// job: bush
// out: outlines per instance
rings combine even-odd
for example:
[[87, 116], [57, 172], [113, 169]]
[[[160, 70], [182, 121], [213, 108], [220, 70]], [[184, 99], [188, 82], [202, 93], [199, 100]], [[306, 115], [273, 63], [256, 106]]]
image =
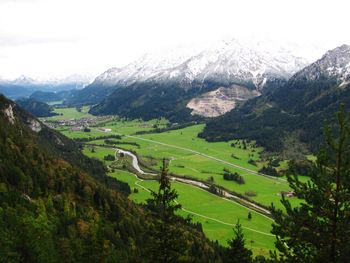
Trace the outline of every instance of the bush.
[[252, 165], [257, 166], [256, 161], [252, 159], [250, 159], [249, 158], [248, 163]]
[[223, 179], [226, 180], [234, 181], [238, 183], [239, 184], [244, 184], [245, 182], [244, 178], [236, 172], [235, 173], [231, 173], [228, 169], [224, 169]]
[[257, 172], [272, 176], [277, 177], [281, 176], [280, 175], [275, 168], [273, 168], [270, 164], [269, 166], [265, 167], [267, 166], [263, 166], [263, 168], [262, 168]]
[[257, 193], [254, 191], [247, 191], [246, 190], [245, 195], [249, 197], [253, 197], [257, 196]]
[[104, 160], [107, 161], [114, 161], [115, 160], [115, 156], [110, 154], [109, 154], [105, 156], [104, 155]]

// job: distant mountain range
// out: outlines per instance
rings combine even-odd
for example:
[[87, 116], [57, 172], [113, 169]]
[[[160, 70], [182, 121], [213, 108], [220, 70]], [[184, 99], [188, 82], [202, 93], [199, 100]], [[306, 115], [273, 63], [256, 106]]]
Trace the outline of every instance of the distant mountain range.
[[[233, 39], [222, 41], [205, 49], [201, 49], [189, 54], [179, 53], [175, 51], [163, 54], [148, 54], [122, 68], [111, 68], [96, 78], [90, 85], [76, 93], [67, 103], [72, 104], [97, 104], [90, 112], [94, 114], [120, 114], [132, 117], [152, 118], [162, 116], [175, 119], [192, 117], [190, 113], [205, 116], [215, 116], [225, 113], [225, 109], [232, 109], [234, 105], [225, 106], [224, 109], [212, 110], [213, 112], [206, 114], [188, 104], [194, 98], [199, 97], [203, 94], [218, 89], [235, 87], [234, 92], [226, 92], [228, 99], [234, 104], [259, 95], [288, 80], [294, 73], [308, 65], [317, 58], [313, 55], [304, 55], [299, 52], [300, 48], [290, 44], [284, 44], [278, 45], [269, 40], [255, 41]], [[174, 109], [181, 114], [172, 114]]]
[[[321, 139], [324, 118], [332, 119], [341, 102], [350, 106], [350, 49], [347, 44], [328, 51], [322, 55], [319, 49], [310, 49], [290, 44], [284, 45], [268, 41], [251, 41], [232, 39], [209, 47], [191, 52], [173, 52], [146, 55], [122, 68], [111, 68], [99, 76], [89, 85], [82, 89], [58, 92], [35, 92], [30, 99], [46, 102], [51, 99], [64, 100], [66, 105], [72, 106], [86, 104], [91, 104], [90, 113], [97, 115], [116, 114], [126, 117], [148, 119], [165, 117], [172, 122], [186, 122], [194, 120], [206, 120], [207, 124], [205, 130], [199, 135], [211, 141], [244, 138], [256, 140], [267, 149], [273, 151], [280, 151], [287, 148], [285, 140], [308, 145], [311, 150], [316, 149]], [[22, 78], [12, 82], [12, 92], [18, 89], [23, 93], [34, 81]], [[321, 59], [316, 60], [315, 56]]]
[[234, 138], [247, 138], [256, 140], [267, 149], [272, 151], [285, 149], [289, 146], [285, 144], [287, 138], [292, 136], [294, 141], [308, 145], [311, 149], [315, 150], [319, 146], [322, 136], [322, 130], [325, 119], [332, 120], [339, 109], [341, 103], [344, 103], [348, 109], [350, 105], [350, 45], [343, 45], [325, 53], [322, 58], [301, 70], [291, 77], [289, 81], [269, 94], [250, 100], [238, 108], [220, 117], [209, 122], [201, 136], [211, 141], [220, 140], [226, 140]]
[[90, 78], [86, 76], [76, 74], [60, 79], [51, 79], [43, 80], [33, 79], [25, 76], [21, 76], [17, 79], [11, 80], [0, 79], [0, 93], [12, 99], [16, 99], [30, 96], [33, 92], [38, 91], [53, 92], [57, 92], [77, 89], [81, 89], [90, 83]]

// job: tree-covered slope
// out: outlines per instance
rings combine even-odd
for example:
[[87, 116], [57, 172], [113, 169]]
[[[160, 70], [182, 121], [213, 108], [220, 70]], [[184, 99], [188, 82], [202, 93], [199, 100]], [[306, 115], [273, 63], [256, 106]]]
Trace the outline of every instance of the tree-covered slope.
[[32, 99], [20, 99], [16, 101], [19, 105], [27, 111], [33, 114], [34, 116], [39, 117], [48, 117], [57, 115], [57, 114], [53, 112], [53, 107], [49, 105], [44, 102], [39, 101]]
[[[79, 145], [59, 134], [49, 129], [14, 103], [0, 95], [0, 258], [0, 262], [149, 262], [150, 256], [148, 250], [151, 230], [154, 225], [154, 216], [127, 199], [128, 189], [117, 181], [108, 181], [101, 163], [84, 157], [79, 151]], [[186, 239], [186, 253], [183, 257], [183, 261], [200, 262], [214, 262], [219, 259], [217, 247], [208, 241], [200, 230], [194, 228], [183, 221], [182, 225]]]

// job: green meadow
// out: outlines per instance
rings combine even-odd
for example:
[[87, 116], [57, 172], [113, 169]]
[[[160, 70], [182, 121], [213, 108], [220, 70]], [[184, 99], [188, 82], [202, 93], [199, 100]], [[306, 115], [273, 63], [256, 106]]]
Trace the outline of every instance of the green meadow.
[[81, 110], [82, 111], [79, 111], [75, 108], [55, 108], [54, 111], [56, 113], [60, 115], [58, 115], [47, 118], [45, 119], [50, 120], [62, 120], [79, 119], [91, 117], [94, 117], [88, 113], [88, 112], [90, 108], [89, 106], [83, 106]]
[[[285, 178], [274, 178], [266, 177], [253, 173], [261, 169], [260, 154], [263, 149], [256, 146], [254, 142], [244, 142], [240, 140], [234, 140], [226, 142], [207, 142], [197, 136], [204, 126], [200, 124], [181, 129], [168, 131], [160, 133], [135, 134], [140, 131], [146, 132], [156, 128], [165, 128], [168, 122], [164, 119], [147, 121], [120, 119], [116, 117], [113, 121], [99, 124], [91, 128], [91, 132], [73, 131], [68, 127], [61, 127], [57, 129], [68, 137], [75, 138], [95, 137], [110, 135], [120, 135], [121, 139], [110, 139], [119, 143], [114, 147], [134, 151], [138, 156], [141, 167], [158, 171], [163, 158], [167, 158], [169, 162], [169, 172], [175, 175], [189, 177], [202, 181], [208, 181], [245, 196], [250, 199], [267, 207], [273, 202], [276, 206], [280, 207], [281, 192], [290, 190]], [[178, 213], [184, 216], [192, 215], [194, 222], [200, 222], [206, 235], [213, 240], [218, 240], [221, 244], [226, 245], [228, 239], [232, 237], [234, 224], [239, 220], [243, 227], [248, 247], [252, 248], [256, 255], [260, 254], [267, 255], [269, 250], [274, 249], [274, 236], [270, 234], [272, 220], [233, 201], [221, 198], [197, 187], [173, 181], [173, 186], [179, 194], [179, 201], [184, 208]], [[132, 191], [130, 198], [137, 203], [143, 203], [150, 195], [149, 191], [157, 189], [158, 183], [152, 180], [142, 180], [127, 171], [119, 170], [120, 166], [110, 175], [129, 184]], [[83, 151], [87, 156], [103, 160], [104, 156], [115, 153], [114, 149], [103, 147], [104, 139], [89, 141], [90, 144], [102, 145], [93, 147], [86, 145]], [[244, 178], [245, 184], [239, 184], [233, 181], [223, 180], [223, 168], [228, 169], [232, 172], [237, 172]], [[74, 109], [60, 109], [63, 114], [62, 119], [75, 117], [80, 118], [89, 117], [86, 111], [78, 112]], [[98, 127], [111, 128], [112, 132], [101, 132]], [[249, 210], [253, 214], [252, 219], [248, 220]], [[104, 161], [109, 167], [113, 162]], [[290, 199], [295, 204], [298, 200]], [[287, 166], [284, 161], [283, 167]]]
[[[204, 231], [209, 239], [216, 240], [223, 245], [227, 245], [227, 240], [233, 237], [233, 225], [239, 220], [243, 227], [245, 236], [247, 242], [247, 246], [251, 247], [256, 255], [260, 254], [267, 255], [269, 250], [273, 250], [275, 238], [270, 233], [272, 220], [271, 219], [256, 212], [227, 199], [223, 199], [206, 191], [193, 186], [177, 182], [173, 182], [172, 186], [176, 189], [179, 195], [178, 201], [182, 206], [183, 210], [178, 213], [186, 217], [189, 215], [193, 218], [193, 221], [201, 223]], [[139, 179], [132, 174], [128, 172], [118, 170], [110, 175], [129, 184], [133, 192], [134, 187], [138, 189], [138, 193], [132, 193], [130, 198], [138, 203], [144, 203], [146, 199], [151, 197], [149, 190], [156, 190], [158, 186], [157, 181], [143, 181]], [[248, 219], [249, 210], [252, 214], [252, 220]]]
[[[239, 140], [226, 142], [207, 142], [196, 135], [203, 129], [203, 125], [196, 125], [182, 129], [153, 134], [133, 135], [122, 133], [120, 128], [109, 126], [115, 133], [125, 135], [118, 141], [133, 143], [137, 143], [139, 146], [127, 144], [121, 144], [116, 146], [136, 152], [140, 158], [142, 164], [146, 165], [155, 170], [159, 169], [162, 158], [166, 158], [170, 160], [169, 167], [169, 171], [174, 174], [181, 176], [185, 176], [204, 181], [209, 180], [217, 185], [245, 196], [250, 199], [266, 206], [270, 206], [272, 202], [278, 207], [281, 207], [280, 199], [282, 191], [286, 192], [290, 190], [285, 178], [274, 178], [261, 176], [245, 170], [244, 168], [254, 171], [259, 170], [259, 155], [262, 150], [253, 143], [246, 143], [246, 147], [243, 146], [243, 142]], [[239, 184], [233, 181], [228, 181], [223, 179], [223, 168], [229, 169], [232, 172], [236, 172], [243, 176], [245, 183]], [[103, 144], [105, 140], [97, 140], [90, 143]], [[250, 164], [248, 160], [253, 160], [257, 165]], [[240, 167], [234, 167], [229, 164], [236, 165]]]

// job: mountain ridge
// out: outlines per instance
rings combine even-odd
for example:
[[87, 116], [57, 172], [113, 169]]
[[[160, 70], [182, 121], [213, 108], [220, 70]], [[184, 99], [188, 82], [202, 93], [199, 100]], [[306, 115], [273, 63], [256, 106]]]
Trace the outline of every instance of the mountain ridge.
[[[210, 49], [205, 49], [187, 58], [175, 59], [176, 63], [171, 61], [163, 64], [164, 59], [152, 58], [152, 56], [145, 56], [123, 68], [113, 68], [98, 76], [92, 84], [80, 91], [71, 99], [67, 100], [67, 104], [75, 105], [81, 103], [98, 104], [91, 109], [91, 114], [117, 114], [132, 118], [169, 117], [178, 122], [187, 114], [186, 121], [191, 119], [191, 110], [186, 107], [190, 100], [200, 96], [204, 93], [212, 91], [218, 88], [227, 87], [238, 85], [247, 90], [257, 90], [256, 96], [262, 92], [268, 91], [288, 80], [292, 74], [309, 63], [304, 58], [293, 55], [289, 49], [280, 47], [274, 51], [269, 47], [270, 41], [255, 43], [233, 39], [229, 41], [224, 41]], [[182, 112], [180, 118], [176, 112], [172, 115], [171, 110], [167, 110], [167, 105], [161, 104], [162, 94], [169, 94], [173, 91], [173, 99], [167, 98], [165, 103], [172, 103], [175, 109]], [[155, 110], [151, 109], [158, 103]], [[164, 114], [159, 113], [163, 108]], [[183, 61], [174, 67], [179, 61]], [[144, 111], [148, 110], [149, 114]]]
[[286, 137], [293, 135], [295, 140], [309, 146], [309, 150], [316, 151], [322, 139], [323, 130], [322, 129], [325, 119], [332, 121], [342, 102], [349, 108], [350, 104], [350, 83], [345, 82], [349, 79], [350, 48], [347, 44], [326, 52], [320, 59], [298, 72], [285, 84], [265, 96], [259, 97], [247, 102], [237, 109], [231, 111], [219, 118], [208, 122], [204, 130], [200, 135], [208, 140], [226, 140], [234, 138], [245, 138], [256, 140], [269, 151], [282, 151], [287, 147], [284, 143]]
[[[250, 77], [261, 77], [265, 74], [279, 75], [283, 77], [288, 77], [309, 63], [314, 59], [307, 59], [300, 56], [295, 56], [292, 51], [287, 48], [282, 46], [272, 51], [270, 47], [271, 42], [267, 40], [261, 40], [256, 43], [251, 40], [231, 39], [229, 40], [224, 40], [206, 49], [199, 50], [190, 55], [166, 58], [160, 55], [147, 54], [135, 61], [121, 68], [112, 68], [98, 76], [92, 84], [102, 84], [127, 86], [136, 82], [155, 81], [168, 81], [176, 79], [180, 74], [182, 78], [188, 78], [189, 81], [193, 81], [202, 82], [206, 77], [206, 75], [222, 74], [221, 78], [226, 78], [233, 75], [237, 76], [241, 73], [250, 74]], [[209, 64], [214, 64], [213, 68], [208, 68]], [[254, 83], [259, 87], [259, 82]]]

